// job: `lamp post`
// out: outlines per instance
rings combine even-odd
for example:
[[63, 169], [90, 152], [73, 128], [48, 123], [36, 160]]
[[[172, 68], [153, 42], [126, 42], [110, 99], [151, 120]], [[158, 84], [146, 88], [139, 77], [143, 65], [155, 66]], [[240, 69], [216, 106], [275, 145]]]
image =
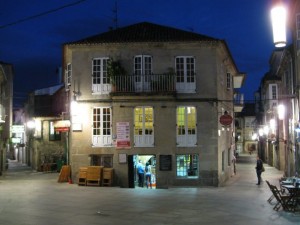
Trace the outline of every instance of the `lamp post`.
[[281, 47], [285, 47], [287, 42], [286, 37], [286, 27], [287, 11], [283, 4], [281, 0], [274, 0], [273, 3], [274, 3], [272, 8], [271, 11], [271, 17], [273, 33], [273, 39], [275, 46], [276, 47], [280, 48]]

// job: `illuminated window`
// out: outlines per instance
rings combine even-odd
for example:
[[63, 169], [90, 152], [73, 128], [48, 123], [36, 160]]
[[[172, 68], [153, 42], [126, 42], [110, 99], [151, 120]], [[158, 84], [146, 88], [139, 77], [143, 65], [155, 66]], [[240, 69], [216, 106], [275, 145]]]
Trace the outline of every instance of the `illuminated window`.
[[143, 146], [144, 147], [150, 147], [154, 146], [154, 133], [153, 112], [153, 108], [151, 107], [136, 107], [134, 110], [134, 138], [135, 146], [139, 147]]
[[182, 106], [177, 108], [177, 145], [180, 146], [195, 146], [197, 142], [196, 133], [196, 108], [194, 107], [186, 106]]
[[95, 107], [93, 110], [93, 126], [92, 141], [94, 146], [110, 146], [112, 142], [112, 136], [111, 138], [112, 133], [111, 128], [111, 108], [107, 107]]
[[199, 170], [199, 159], [197, 154], [188, 154], [184, 155], [176, 155], [176, 176], [179, 178], [198, 178]]

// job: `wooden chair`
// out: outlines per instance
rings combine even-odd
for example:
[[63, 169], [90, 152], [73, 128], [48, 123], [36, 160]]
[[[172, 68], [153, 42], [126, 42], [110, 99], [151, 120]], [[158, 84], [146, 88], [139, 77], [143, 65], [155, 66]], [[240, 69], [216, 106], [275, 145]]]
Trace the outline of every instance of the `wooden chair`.
[[[273, 193], [272, 194], [268, 199], [269, 200], [267, 200], [270, 204], [272, 201], [275, 197]], [[267, 184], [270, 189], [271, 190], [270, 184], [267, 180], [266, 182]], [[273, 191], [271, 191], [271, 192], [272, 192]]]
[[277, 202], [273, 208], [274, 210], [278, 211], [281, 207], [286, 211], [294, 211], [294, 208], [292, 204], [289, 204], [289, 199], [290, 197], [286, 195], [283, 195], [281, 191], [274, 185], [271, 184], [267, 181], [266, 181], [270, 189], [277, 201]]

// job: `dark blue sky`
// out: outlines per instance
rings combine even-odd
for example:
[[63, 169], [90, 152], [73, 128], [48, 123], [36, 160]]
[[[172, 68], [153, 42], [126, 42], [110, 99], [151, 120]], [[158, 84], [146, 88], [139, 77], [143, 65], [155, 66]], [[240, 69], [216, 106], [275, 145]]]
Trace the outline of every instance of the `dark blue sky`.
[[[106, 31], [111, 27], [115, 26], [114, 20], [115, 16], [114, 12], [115, 0], [25, 0], [10, 0], [1, 3], [0, 22], [0, 60], [14, 65], [15, 72], [14, 87], [15, 100], [21, 100], [27, 93], [36, 89], [58, 84], [56, 70], [61, 64], [63, 43], [74, 41]], [[241, 92], [245, 93], [245, 100], [253, 100], [253, 96], [259, 85], [261, 78], [269, 69], [269, 58], [274, 48], [272, 41], [272, 34], [269, 11], [271, 0], [266, 0], [151, 0], [117, 0], [118, 27], [145, 21], [187, 30], [225, 40], [228, 45], [239, 70], [248, 74], [246, 82]]]

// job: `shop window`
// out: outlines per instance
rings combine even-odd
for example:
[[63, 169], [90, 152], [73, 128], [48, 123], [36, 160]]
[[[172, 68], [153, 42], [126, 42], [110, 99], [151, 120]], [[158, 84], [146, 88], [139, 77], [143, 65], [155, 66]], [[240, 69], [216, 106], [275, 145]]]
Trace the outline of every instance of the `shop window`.
[[176, 155], [176, 176], [179, 178], [198, 178], [199, 170], [199, 159], [197, 154], [187, 154], [183, 155]]
[[106, 168], [113, 168], [113, 155], [91, 155], [91, 166], [102, 166]]

